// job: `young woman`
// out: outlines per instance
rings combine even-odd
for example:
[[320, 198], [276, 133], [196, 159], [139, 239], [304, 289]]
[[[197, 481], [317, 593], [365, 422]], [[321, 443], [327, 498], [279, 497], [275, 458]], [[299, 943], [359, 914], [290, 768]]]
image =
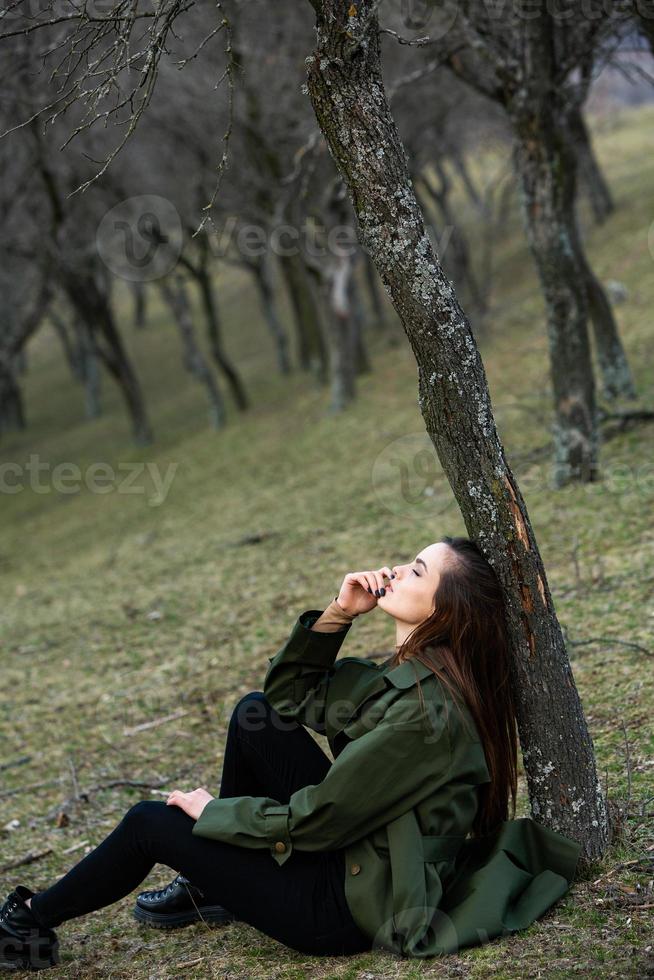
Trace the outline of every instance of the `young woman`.
[[[139, 921], [162, 927], [239, 919], [303, 954], [342, 955], [383, 947], [403, 956], [424, 957], [456, 950], [528, 926], [566, 892], [574, 877], [580, 844], [529, 819], [508, 819], [509, 794], [516, 814], [517, 748], [502, 591], [494, 571], [472, 540], [446, 536], [405, 563], [346, 574], [337, 597], [324, 609], [301, 612], [285, 645], [269, 662], [262, 692], [252, 692], [237, 703], [229, 723], [219, 797], [215, 798], [204, 788], [172, 791], [166, 801], [143, 801], [131, 807], [110, 835], [51, 887], [37, 893], [19, 884], [0, 910], [0, 964], [8, 968], [52, 966], [58, 960], [55, 925], [114, 903], [132, 892], [158, 862], [180, 872], [166, 888], [139, 894], [133, 914]], [[395, 652], [383, 665], [357, 657], [336, 658], [354, 619], [379, 607], [395, 621]], [[303, 725], [326, 736], [334, 757], [333, 764]]]

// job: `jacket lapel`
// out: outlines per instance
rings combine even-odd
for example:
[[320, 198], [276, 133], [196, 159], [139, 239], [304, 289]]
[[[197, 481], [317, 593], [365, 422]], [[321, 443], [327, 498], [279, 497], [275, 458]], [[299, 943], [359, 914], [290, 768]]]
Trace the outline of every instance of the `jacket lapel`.
[[[345, 735], [348, 739], [354, 739], [371, 730], [377, 716], [383, 714], [389, 702], [395, 700], [397, 690], [405, 690], [433, 674], [432, 670], [413, 657], [389, 670], [384, 665], [366, 664], [369, 670], [346, 671], [341, 668], [338, 686], [333, 678], [327, 714], [331, 729], [330, 745], [338, 737], [340, 743]], [[373, 704], [367, 704], [374, 698]]]

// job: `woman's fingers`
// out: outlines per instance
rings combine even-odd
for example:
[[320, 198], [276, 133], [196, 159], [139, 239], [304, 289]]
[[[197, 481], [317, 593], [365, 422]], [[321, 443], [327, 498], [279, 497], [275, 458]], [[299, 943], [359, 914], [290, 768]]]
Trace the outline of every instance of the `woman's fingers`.
[[383, 566], [378, 569], [364, 573], [369, 582], [372, 587], [372, 593], [376, 594], [378, 591], [381, 595], [381, 590], [385, 588], [385, 583], [384, 578], [390, 579], [392, 576], [392, 569], [388, 566]]
[[379, 569], [354, 573], [353, 576], [367, 591], [374, 595], [383, 588], [385, 588], [385, 578], [389, 580], [393, 577], [392, 569], [388, 566], [382, 566]]
[[371, 592], [375, 591], [370, 586], [370, 582], [365, 572], [357, 572], [355, 573], [350, 573], [348, 577], [351, 583], [356, 583], [366, 591]]

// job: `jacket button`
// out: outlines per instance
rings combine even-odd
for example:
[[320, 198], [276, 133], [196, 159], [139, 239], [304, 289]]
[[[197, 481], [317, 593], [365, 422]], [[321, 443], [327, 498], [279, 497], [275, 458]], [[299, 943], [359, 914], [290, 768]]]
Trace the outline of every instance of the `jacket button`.
[[281, 853], [285, 852], [286, 850], [286, 845], [283, 841], [279, 841], [275, 843], [274, 847], [276, 852]]
[[361, 868], [359, 864], [353, 864], [350, 869], [352, 875], [356, 875], [360, 872]]

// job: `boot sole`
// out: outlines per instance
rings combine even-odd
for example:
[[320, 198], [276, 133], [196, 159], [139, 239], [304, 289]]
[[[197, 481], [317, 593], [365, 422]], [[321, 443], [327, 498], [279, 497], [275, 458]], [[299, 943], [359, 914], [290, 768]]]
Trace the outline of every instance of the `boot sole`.
[[145, 910], [136, 904], [133, 910], [133, 917], [139, 922], [155, 928], [166, 929], [181, 928], [202, 921], [213, 924], [225, 924], [235, 920], [235, 916], [220, 906], [199, 906], [197, 910], [193, 909], [186, 912], [170, 913], [157, 913]]

